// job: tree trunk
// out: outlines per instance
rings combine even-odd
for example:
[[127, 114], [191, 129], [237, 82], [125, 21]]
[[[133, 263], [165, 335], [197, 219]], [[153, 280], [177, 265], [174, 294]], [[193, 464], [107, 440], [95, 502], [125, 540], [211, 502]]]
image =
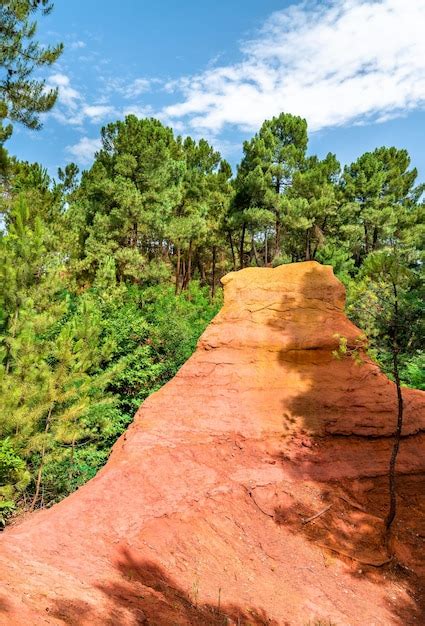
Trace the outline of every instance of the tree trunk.
[[[316, 237], [316, 242], [314, 246], [313, 252], [311, 256], [311, 259], [314, 260], [316, 259], [316, 255], [318, 250], [319, 242], [317, 238]], [[325, 240], [325, 229], [327, 222], [328, 216], [325, 216], [324, 220], [320, 229]]]
[[244, 246], [245, 238], [246, 224], [244, 223], [242, 227], [242, 231], [240, 243], [240, 254], [239, 252], [240, 260], [240, 269], [244, 269]]
[[260, 264], [257, 251], [254, 238], [254, 234], [252, 230], [251, 232], [252, 244], [252, 249], [257, 267], [258, 267], [262, 264]]
[[232, 235], [230, 231], [228, 231], [228, 235], [231, 252], [233, 268], [234, 271], [236, 271], [236, 260], [233, 242]]
[[187, 267], [184, 261], [184, 266], [182, 286], [182, 290], [184, 290], [188, 288], [191, 279], [192, 265], [192, 241], [190, 241], [188, 252], [187, 261]]
[[268, 233], [266, 229], [264, 234], [265, 236], [265, 245], [264, 262], [265, 266], [267, 266], [268, 262]]
[[176, 273], [175, 276], [175, 294], [177, 295], [179, 292], [180, 272], [181, 256], [181, 251], [180, 246], [178, 246], [177, 251]]
[[185, 286], [186, 272], [186, 261], [183, 255], [181, 262], [181, 283], [180, 292], [182, 292], [183, 291]]
[[397, 424], [395, 433], [393, 447], [389, 467], [389, 493], [390, 497], [389, 510], [385, 522], [385, 526], [388, 540], [392, 524], [396, 516], [397, 504], [396, 481], [396, 464], [400, 445], [403, 423], [403, 412], [404, 408], [399, 373], [398, 355], [399, 351], [398, 340], [398, 297], [396, 285], [393, 282], [393, 290], [395, 299], [394, 310], [394, 326], [392, 342], [393, 374], [396, 386], [398, 411], [397, 412]]
[[211, 297], [213, 298], [215, 294], [215, 283], [216, 277], [215, 279], [216, 269], [216, 246], [212, 246], [212, 280], [211, 293]]
[[281, 243], [281, 224], [280, 220], [277, 215], [276, 217], [275, 228], [275, 241], [273, 258], [274, 258], [278, 257], [280, 253]]
[[189, 248], [188, 253], [187, 276], [186, 279], [185, 288], [188, 288], [189, 284], [191, 280], [192, 268], [192, 240], [190, 240]]
[[366, 222], [364, 222], [364, 227], [365, 245], [365, 254], [367, 255], [369, 252], [369, 239], [368, 226]]
[[76, 438], [74, 433], [71, 444], [71, 449], [70, 466], [68, 474], [68, 479], [71, 480], [73, 476], [74, 465], [75, 459], [75, 448]]
[[[38, 500], [42, 481], [42, 472], [44, 464], [45, 452], [45, 441], [42, 447], [40, 464], [37, 475], [36, 484], [36, 488], [34, 496], [30, 506], [30, 510], [33, 511]], [[44, 432], [46, 436], [50, 426], [50, 420], [54, 405], [54, 403], [52, 403], [49, 409], [48, 414], [46, 418], [46, 423]]]
[[[9, 372], [11, 363], [11, 352], [10, 345], [8, 342], [6, 345], [7, 354], [5, 370], [6, 376]], [[16, 334], [16, 325], [18, 317], [19, 311], [19, 309], [16, 309], [14, 313], [13, 318], [12, 332], [11, 334], [12, 338], [14, 338]]]
[[396, 465], [400, 444], [403, 422], [403, 402], [398, 369], [398, 362], [397, 353], [394, 351], [393, 358], [393, 374], [395, 379], [397, 394], [398, 411], [397, 418], [397, 425], [394, 437], [394, 441], [389, 468], [389, 485], [390, 501], [389, 510], [385, 522], [385, 526], [387, 533], [389, 532], [396, 515]]
[[377, 249], [378, 235], [378, 228], [379, 227], [375, 226], [373, 231], [372, 244], [372, 250], [376, 250]]
[[197, 261], [199, 273], [200, 273], [201, 280], [203, 284], [207, 284], [207, 280], [206, 275], [205, 268], [204, 264], [201, 259], [201, 257], [198, 253], [198, 261]]
[[311, 259], [310, 239], [310, 228], [308, 228], [306, 232], [306, 245], [305, 256], [305, 260], [308, 261]]
[[[277, 207], [276, 212], [275, 225], [275, 238], [273, 258], [277, 258], [280, 254], [281, 248], [281, 222], [279, 214], [279, 210]], [[281, 192], [282, 186], [284, 186], [284, 181], [277, 177], [275, 185], [275, 190], [277, 197], [277, 203]]]

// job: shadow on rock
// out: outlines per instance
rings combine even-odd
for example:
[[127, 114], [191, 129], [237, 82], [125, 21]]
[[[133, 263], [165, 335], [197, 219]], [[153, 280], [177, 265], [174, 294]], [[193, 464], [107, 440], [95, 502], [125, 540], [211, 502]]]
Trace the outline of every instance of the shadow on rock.
[[0, 596], [0, 613], [6, 613], [9, 611], [10, 605], [9, 601], [4, 597], [2, 596]]
[[[284, 435], [281, 448], [273, 457], [297, 483], [296, 491], [284, 486], [272, 492], [260, 487], [253, 493], [257, 506], [277, 523], [295, 534], [301, 534], [323, 551], [325, 560], [342, 559], [355, 577], [368, 577], [377, 584], [391, 583], [405, 592], [403, 596], [391, 598], [388, 605], [398, 625], [425, 624], [425, 474], [417, 468], [416, 458], [425, 444], [424, 434], [403, 437], [398, 465], [398, 514], [393, 528], [391, 558], [385, 544], [384, 522], [389, 500], [387, 475], [392, 444], [392, 429], [396, 424], [396, 391], [363, 352], [359, 363], [349, 357], [340, 360], [332, 353], [338, 346], [337, 331], [345, 325], [341, 311], [329, 304], [318, 313], [318, 319], [312, 318], [312, 326], [299, 324], [300, 316], [294, 314], [295, 323], [283, 324], [278, 318], [268, 321], [271, 326], [286, 333], [286, 342], [296, 348], [282, 350], [279, 355], [283, 378], [294, 371], [299, 377], [300, 392], [284, 400], [282, 412]], [[317, 297], [312, 286], [313, 271], [306, 274], [301, 289], [304, 299], [299, 305], [308, 308]], [[331, 327], [335, 328], [334, 345], [328, 345]], [[310, 347], [302, 350], [303, 332]], [[283, 299], [280, 306], [284, 311], [288, 305]], [[317, 346], [314, 346], [314, 332], [317, 332]]]
[[278, 626], [276, 621], [267, 616], [266, 611], [242, 608], [234, 604], [221, 605], [219, 596], [216, 603], [198, 603], [196, 589], [191, 593], [186, 592], [156, 563], [138, 559], [127, 549], [122, 549], [116, 564], [117, 578], [106, 583], [99, 583], [95, 586], [107, 598], [101, 611], [88, 603], [68, 600], [57, 600], [49, 615], [62, 620], [67, 624], [100, 624], [110, 626], [127, 626], [136, 624], [157, 626], [186, 625], [223, 626], [228, 625], [249, 626]]

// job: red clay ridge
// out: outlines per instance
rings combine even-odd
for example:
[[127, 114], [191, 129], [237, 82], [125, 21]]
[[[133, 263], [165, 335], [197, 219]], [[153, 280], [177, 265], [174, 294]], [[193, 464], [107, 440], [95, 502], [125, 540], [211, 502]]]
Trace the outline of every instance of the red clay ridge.
[[405, 388], [405, 426], [398, 465], [399, 513], [394, 529], [395, 560], [390, 562], [381, 538], [388, 497], [386, 476], [396, 418], [396, 388], [363, 352], [360, 366], [352, 358], [336, 359], [331, 352], [338, 347], [338, 335], [346, 337], [349, 345], [357, 345], [361, 332], [344, 315], [345, 290], [328, 266], [308, 262], [271, 268], [250, 268], [224, 276], [225, 304], [201, 338], [195, 353], [168, 384], [145, 401], [127, 432], [116, 442], [107, 465], [83, 488], [49, 510], [37, 512], [3, 532], [0, 539], [0, 624], [31, 626], [50, 624], [107, 625], [265, 624], [303, 626], [316, 623], [367, 626], [425, 624], [425, 608], [423, 604], [425, 520], [425, 393]]

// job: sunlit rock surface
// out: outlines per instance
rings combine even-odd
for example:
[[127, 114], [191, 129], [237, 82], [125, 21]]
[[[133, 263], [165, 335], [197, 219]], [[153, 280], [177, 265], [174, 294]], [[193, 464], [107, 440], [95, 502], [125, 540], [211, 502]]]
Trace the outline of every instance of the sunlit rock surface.
[[425, 393], [404, 389], [405, 425], [398, 465], [400, 498], [399, 516], [394, 532], [394, 548], [405, 569], [386, 564], [387, 553], [382, 543], [382, 523], [388, 499], [386, 475], [397, 414], [395, 387], [360, 349], [360, 364], [350, 357], [338, 359], [332, 354], [343, 336], [353, 348], [362, 344], [361, 333], [344, 315], [344, 289], [328, 266], [309, 262], [270, 268], [249, 268], [224, 277], [225, 305], [200, 339], [197, 350], [172, 381], [144, 402], [127, 432], [117, 441], [107, 465], [92, 481], [52, 509], [32, 514], [0, 536], [0, 624], [159, 624], [271, 624], [303, 626], [320, 619], [346, 625], [425, 624], [425, 609], [421, 604], [424, 570], [425, 506]]

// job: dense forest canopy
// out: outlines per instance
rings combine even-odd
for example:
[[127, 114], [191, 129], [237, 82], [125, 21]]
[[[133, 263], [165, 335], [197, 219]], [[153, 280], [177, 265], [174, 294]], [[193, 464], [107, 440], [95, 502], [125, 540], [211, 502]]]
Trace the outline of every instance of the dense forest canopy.
[[[370, 352], [387, 373], [391, 374], [389, 338], [396, 323], [401, 383], [425, 389], [421, 310], [423, 282], [424, 190], [405, 150], [382, 146], [342, 168], [334, 153], [322, 159], [308, 153], [308, 123], [300, 117], [284, 113], [264, 123], [255, 135], [243, 144], [243, 156], [236, 172], [207, 141], [177, 136], [157, 119], [130, 116], [104, 126], [101, 135], [102, 144], [90, 169], [81, 173], [73, 162], [59, 170], [57, 180], [52, 180], [42, 165], [20, 161], [3, 151], [0, 182], [0, 285], [0, 518], [4, 521], [16, 506], [32, 508], [53, 504], [92, 477], [105, 461], [113, 443], [126, 428], [143, 399], [170, 379], [192, 352], [199, 336], [221, 305], [220, 277], [231, 270], [309, 260], [330, 264], [347, 289], [347, 313], [370, 337]], [[49, 10], [48, 2], [3, 2], [0, 9], [10, 51], [4, 47], [0, 61], [4, 74], [0, 80], [0, 119], [14, 119], [37, 129], [40, 113], [53, 105], [56, 95], [28, 78], [33, 66], [53, 63], [62, 48], [43, 49], [23, 41], [35, 35], [28, 18], [37, 9]], [[392, 318], [391, 298], [397, 289], [397, 321]], [[12, 130], [5, 125], [0, 138], [2, 146]], [[30, 67], [18, 56], [32, 55]]]

